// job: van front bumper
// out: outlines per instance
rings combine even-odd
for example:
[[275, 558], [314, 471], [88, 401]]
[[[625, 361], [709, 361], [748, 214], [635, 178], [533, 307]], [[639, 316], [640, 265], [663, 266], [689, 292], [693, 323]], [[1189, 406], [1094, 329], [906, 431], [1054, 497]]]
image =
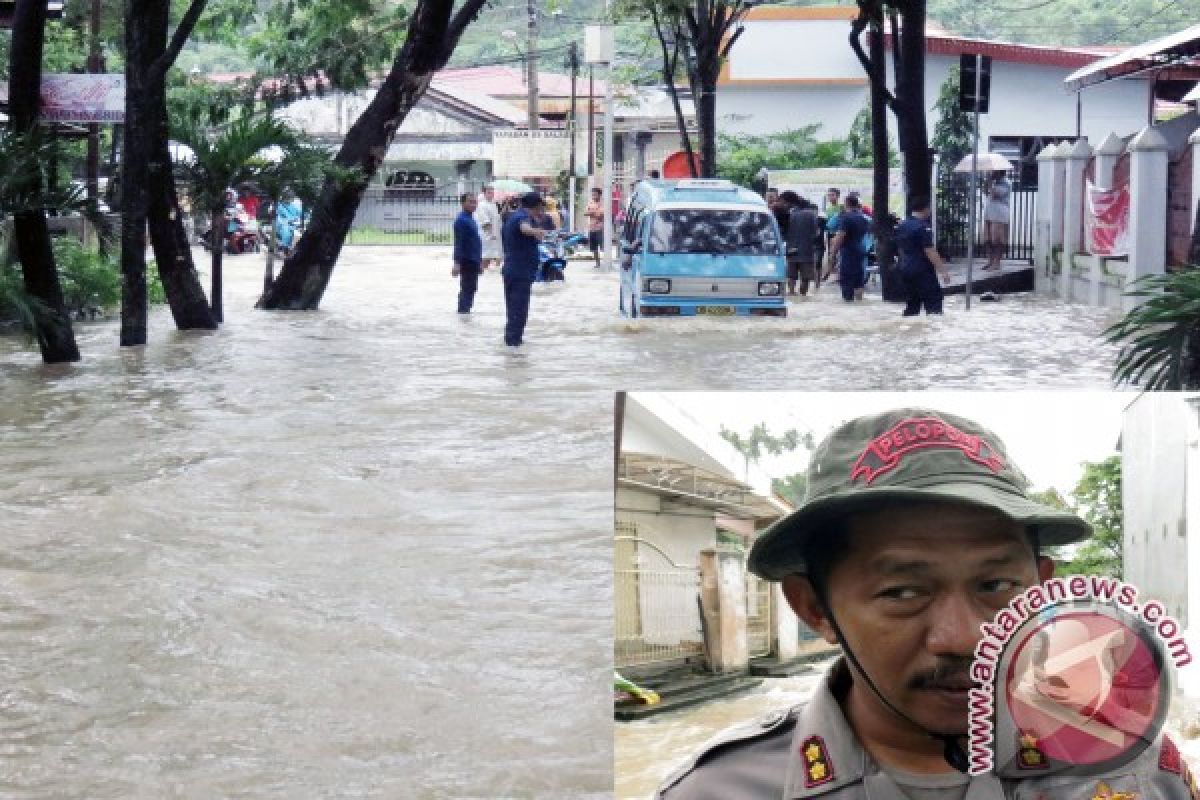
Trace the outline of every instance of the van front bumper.
[[655, 297], [642, 294], [636, 300], [639, 316], [770, 316], [787, 317], [787, 303], [781, 298], [730, 299], [724, 298], [719, 300], [670, 297]]

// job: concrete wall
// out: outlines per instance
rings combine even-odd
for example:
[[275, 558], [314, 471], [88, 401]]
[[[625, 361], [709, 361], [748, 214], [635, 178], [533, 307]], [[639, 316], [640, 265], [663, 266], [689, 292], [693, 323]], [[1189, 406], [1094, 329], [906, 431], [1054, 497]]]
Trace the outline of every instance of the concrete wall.
[[1143, 596], [1158, 599], [1181, 624], [1195, 628], [1200, 624], [1200, 524], [1194, 508], [1200, 501], [1200, 456], [1197, 452], [1198, 437], [1196, 395], [1190, 401], [1175, 393], [1146, 393], [1137, 397], [1126, 411], [1122, 436], [1125, 579], [1139, 588]]
[[819, 141], [847, 135], [855, 117], [868, 103], [868, 89], [864, 86], [847, 85], [777, 86], [719, 86], [717, 101], [718, 128], [721, 132], [760, 135], [801, 128], [810, 125], [821, 125], [816, 135]]
[[652, 493], [626, 488], [618, 488], [616, 497], [617, 519], [636, 523], [642, 538], [652, 542], [666, 552], [673, 561], [681, 566], [696, 567], [699, 551], [713, 547], [716, 542], [716, 525], [712, 513], [700, 508], [667, 501]]

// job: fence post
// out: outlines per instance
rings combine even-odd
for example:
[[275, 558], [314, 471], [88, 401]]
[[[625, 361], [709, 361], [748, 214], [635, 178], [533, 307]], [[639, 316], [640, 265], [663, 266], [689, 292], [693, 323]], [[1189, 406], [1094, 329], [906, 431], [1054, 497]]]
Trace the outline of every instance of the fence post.
[[1061, 297], [1065, 300], [1071, 300], [1074, 296], [1072, 290], [1074, 255], [1080, 250], [1082, 242], [1082, 223], [1084, 184], [1084, 174], [1087, 162], [1091, 155], [1091, 149], [1086, 140], [1082, 137], [1072, 145], [1066, 144], [1060, 147], [1065, 163], [1065, 180], [1063, 222], [1062, 257], [1063, 268]]
[[705, 623], [706, 649], [709, 655], [711, 671], [718, 673], [747, 670], [749, 660], [747, 634], [746, 590], [743, 558], [740, 553], [705, 548], [699, 555], [701, 610]]
[[774, 651], [779, 662], [789, 661], [797, 656], [799, 641], [799, 621], [784, 595], [781, 582], [772, 582], [770, 586], [773, 615], [773, 625], [772, 636], [774, 640]]
[[1095, 150], [1095, 172], [1094, 179], [1096, 188], [1113, 189], [1113, 178], [1116, 165], [1120, 157], [1125, 151], [1125, 142], [1114, 133], [1110, 133]]
[[[1144, 276], [1164, 272], [1166, 264], [1166, 235], [1168, 146], [1162, 135], [1152, 127], [1146, 127], [1130, 143], [1130, 221], [1128, 282]], [[1122, 303], [1125, 311], [1136, 305], [1136, 299], [1126, 296]]]
[[[1035, 253], [1035, 262], [1041, 267], [1043, 276], [1052, 276], [1052, 250], [1059, 242], [1054, 235], [1061, 229], [1062, 195], [1062, 162], [1057, 156], [1058, 146], [1050, 143], [1037, 155], [1038, 169], [1038, 192], [1036, 209], [1037, 213]], [[1052, 279], [1045, 285], [1053, 285]]]

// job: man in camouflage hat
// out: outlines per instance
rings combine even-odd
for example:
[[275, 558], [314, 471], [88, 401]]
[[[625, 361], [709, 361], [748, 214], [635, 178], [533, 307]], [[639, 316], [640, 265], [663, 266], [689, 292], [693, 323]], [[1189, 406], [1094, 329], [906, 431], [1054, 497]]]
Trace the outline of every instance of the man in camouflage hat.
[[981, 627], [1024, 590], [1053, 576], [1054, 562], [1041, 554], [1041, 546], [1075, 543], [1091, 535], [1090, 527], [1079, 516], [1037, 503], [1025, 491], [1027, 483], [996, 436], [970, 420], [928, 409], [902, 409], [852, 420], [838, 428], [817, 448], [810, 463], [805, 503], [762, 534], [749, 553], [748, 569], [763, 578], [781, 582], [789, 604], [803, 621], [842, 652], [809, 702], [721, 735], [662, 785], [657, 796], [666, 800], [746, 800], [762, 798], [799, 798], [895, 800], [1058, 800], [1140, 800], [1144, 798], [1196, 798], [1194, 781], [1174, 746], [1163, 736], [1119, 769], [1096, 776], [1051, 770], [1019, 771], [1009, 764], [986, 775], [968, 776], [965, 754], [971, 664]]

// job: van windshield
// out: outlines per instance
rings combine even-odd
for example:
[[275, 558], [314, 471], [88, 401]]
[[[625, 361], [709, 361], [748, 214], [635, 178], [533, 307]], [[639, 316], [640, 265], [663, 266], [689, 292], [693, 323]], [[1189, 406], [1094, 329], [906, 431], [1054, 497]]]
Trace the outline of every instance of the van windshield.
[[777, 255], [781, 248], [771, 216], [766, 212], [716, 209], [671, 209], [658, 212], [652, 217], [648, 252], [657, 254], [676, 253], [695, 253], [733, 255]]

